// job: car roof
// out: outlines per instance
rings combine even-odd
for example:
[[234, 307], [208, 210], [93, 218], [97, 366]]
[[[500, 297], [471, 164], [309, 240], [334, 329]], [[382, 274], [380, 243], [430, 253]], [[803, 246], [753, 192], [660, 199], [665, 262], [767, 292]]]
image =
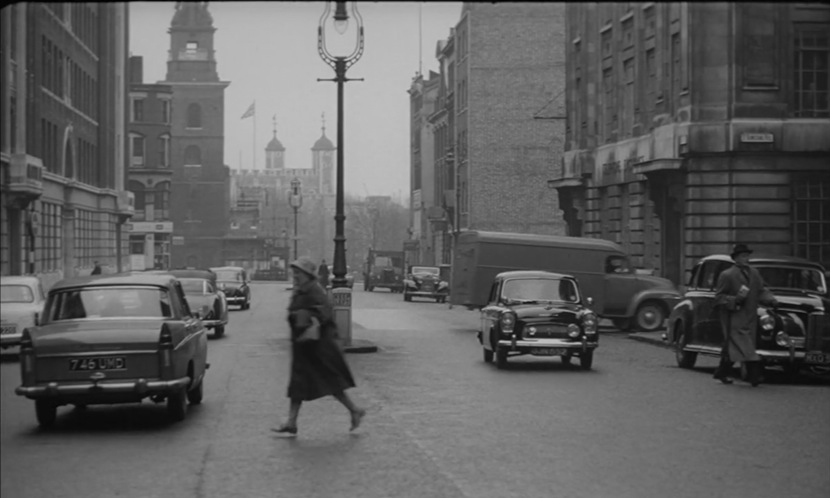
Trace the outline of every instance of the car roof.
[[514, 271], [508, 271], [497, 274], [495, 278], [499, 279], [514, 278], [537, 278], [541, 277], [552, 278], [561, 278], [574, 279], [574, 277], [570, 275], [545, 271], [535, 270], [516, 270]]
[[500, 242], [518, 245], [538, 245], [543, 242], [553, 246], [584, 250], [595, 250], [600, 249], [624, 254], [622, 247], [615, 242], [599, 238], [533, 234], [471, 230], [459, 232], [459, 237], [466, 239], [475, 239], [485, 242]]
[[40, 283], [40, 279], [35, 276], [0, 276], [0, 283], [7, 285], [37, 285]]
[[200, 278], [210, 280], [216, 280], [216, 275], [213, 271], [209, 270], [183, 269], [179, 269], [175, 270], [170, 270], [166, 272], [178, 278]]
[[[763, 254], [753, 254], [749, 259], [749, 264], [760, 264], [771, 263], [786, 264], [810, 267], [824, 271], [822, 264], [801, 258], [785, 255]], [[713, 260], [724, 261], [734, 263], [730, 255], [722, 254], [716, 254], [701, 258], [701, 261], [709, 261]]]
[[94, 286], [139, 285], [151, 285], [163, 287], [171, 287], [176, 279], [173, 275], [165, 273], [121, 273], [115, 274], [73, 277], [64, 279], [56, 283], [49, 292], [70, 288]]
[[211, 267], [210, 269], [211, 271], [222, 270], [235, 270], [242, 271], [246, 270], [242, 267], [236, 266], [221, 266], [217, 267]]

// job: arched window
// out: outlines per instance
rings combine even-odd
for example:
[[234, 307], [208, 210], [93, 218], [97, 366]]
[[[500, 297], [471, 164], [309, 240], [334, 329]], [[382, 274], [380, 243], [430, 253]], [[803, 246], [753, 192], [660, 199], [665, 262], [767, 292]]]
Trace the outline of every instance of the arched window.
[[199, 147], [194, 145], [190, 145], [186, 147], [184, 156], [184, 165], [201, 165], [201, 151]]
[[171, 183], [167, 181], [156, 183], [155, 188], [156, 192], [155, 199], [155, 218], [159, 220], [166, 220], [170, 218], [170, 214], [169, 210], [170, 206], [170, 191]]
[[195, 103], [191, 103], [188, 107], [187, 114], [187, 128], [202, 128], [202, 110], [200, 105]]
[[135, 212], [133, 217], [133, 221], [143, 221], [145, 218], [145, 187], [141, 182], [133, 180], [128, 181], [128, 190], [134, 193], [135, 201]]

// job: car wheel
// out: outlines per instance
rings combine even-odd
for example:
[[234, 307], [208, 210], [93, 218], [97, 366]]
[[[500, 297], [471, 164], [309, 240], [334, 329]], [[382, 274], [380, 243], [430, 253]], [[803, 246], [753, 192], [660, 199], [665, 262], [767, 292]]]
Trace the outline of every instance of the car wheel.
[[411, 301], [411, 297], [408, 293], [404, 292], [403, 295], [404, 300], [405, 302], [409, 302]]
[[502, 369], [506, 369], [508, 364], [507, 357], [508, 357], [507, 350], [503, 348], [497, 348], [495, 352], [496, 362], [497, 368]]
[[648, 301], [648, 302], [641, 304], [636, 311], [634, 319], [637, 329], [641, 331], [650, 332], [657, 330], [662, 327], [666, 317], [666, 314], [661, 305], [653, 301]]
[[35, 400], [36, 417], [40, 426], [44, 428], [51, 427], [54, 423], [56, 419], [57, 409], [57, 405], [52, 402], [45, 400]]
[[612, 320], [612, 324], [613, 322], [614, 327], [623, 332], [629, 331], [631, 327], [631, 320], [626, 318], [616, 318]]
[[373, 290], [373, 286], [369, 285], [367, 289], [365, 289], [369, 292], [372, 292]]
[[167, 413], [171, 420], [176, 421], [181, 421], [185, 418], [187, 407], [187, 398], [185, 389], [181, 389], [172, 393], [167, 396]]
[[[675, 336], [676, 337], [675, 346], [675, 355], [677, 364], [681, 368], [689, 369], [693, 368], [696, 362], [697, 356], [697, 352], [690, 352], [683, 349], [685, 347], [686, 343], [685, 333], [677, 329]], [[675, 328], [679, 329], [682, 325], [678, 324]]]
[[492, 363], [493, 359], [493, 351], [482, 347], [483, 354], [483, 358], [485, 363]]
[[219, 337], [223, 336], [225, 332], [225, 328], [223, 325], [219, 325], [214, 328], [214, 333], [215, 337]]
[[201, 404], [203, 398], [204, 376], [197, 386], [187, 392], [187, 399], [190, 404], [195, 405]]
[[590, 351], [585, 351], [581, 353], [580, 357], [580, 367], [584, 370], [591, 370], [593, 361], [593, 350], [588, 350]]

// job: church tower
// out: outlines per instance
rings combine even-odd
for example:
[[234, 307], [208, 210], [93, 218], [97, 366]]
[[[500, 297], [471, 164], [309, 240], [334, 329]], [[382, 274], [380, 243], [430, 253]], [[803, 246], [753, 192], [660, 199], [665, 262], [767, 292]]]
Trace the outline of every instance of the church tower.
[[208, 2], [176, 2], [174, 15], [169, 29], [170, 45], [166, 80], [161, 83], [172, 86], [171, 163], [173, 170], [170, 210], [173, 227], [173, 243], [171, 249], [171, 267], [192, 267], [203, 268], [222, 265], [223, 240], [229, 225], [229, 169], [224, 163], [224, 90], [231, 82], [220, 81], [215, 60], [213, 19], [208, 10]]
[[276, 117], [273, 118], [273, 137], [267, 145], [265, 150], [266, 160], [266, 170], [272, 170], [281, 172], [285, 170], [285, 148], [277, 138], [276, 135]]
[[318, 192], [322, 195], [334, 195], [335, 191], [335, 170], [334, 157], [336, 148], [325, 134], [325, 118], [323, 114], [322, 119], [322, 135], [316, 142], [312, 148], [312, 166], [315, 176], [319, 179]]

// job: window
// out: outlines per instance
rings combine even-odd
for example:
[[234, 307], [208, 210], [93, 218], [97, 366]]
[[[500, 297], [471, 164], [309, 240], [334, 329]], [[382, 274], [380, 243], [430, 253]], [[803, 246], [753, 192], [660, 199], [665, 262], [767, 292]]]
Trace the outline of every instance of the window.
[[824, 176], [804, 176], [794, 181], [792, 208], [794, 251], [795, 256], [819, 262], [826, 266], [830, 265], [830, 181]]
[[697, 288], [701, 290], [714, 291], [716, 290], [717, 281], [720, 274], [734, 264], [730, 261], [714, 260], [708, 260], [698, 269], [698, 278], [695, 283]]
[[671, 35], [671, 88], [672, 96], [676, 96], [680, 93], [681, 69], [681, 61], [680, 38], [679, 32]]
[[143, 136], [135, 134], [130, 134], [131, 142], [131, 167], [143, 167], [145, 164], [145, 139]]
[[132, 122], [140, 122], [144, 121], [144, 98], [134, 98], [132, 102]]
[[62, 269], [62, 243], [63, 239], [62, 230], [62, 208], [60, 205], [44, 202], [42, 204], [40, 242], [40, 251], [41, 271], [50, 271]]
[[624, 61], [623, 66], [624, 90], [622, 116], [623, 120], [622, 131], [622, 136], [631, 136], [635, 120], [634, 119], [634, 57]]
[[604, 138], [606, 142], [611, 141], [613, 133], [616, 127], [616, 112], [614, 98], [614, 86], [613, 71], [610, 67], [603, 70], [602, 83], [603, 87], [604, 109]]
[[186, 147], [184, 155], [184, 165], [201, 165], [201, 152], [198, 146], [190, 145]]
[[130, 235], [129, 246], [130, 254], [137, 255], [144, 255], [145, 236], [142, 234], [139, 235]]
[[830, 25], [819, 25], [801, 26], [796, 23], [795, 50], [795, 97], [794, 114], [798, 117], [830, 117], [830, 104], [827, 99], [830, 92], [830, 80], [828, 80], [828, 67], [830, 67]]
[[134, 193], [134, 206], [135, 212], [133, 217], [133, 221], [145, 221], [145, 210], [146, 202], [145, 204], [144, 186], [142, 183], [131, 179], [128, 183], [128, 190]]
[[159, 161], [158, 166], [162, 168], [166, 168], [170, 167], [170, 134], [164, 134], [159, 137]]
[[171, 122], [171, 100], [161, 99], [162, 113], [162, 123], [167, 124]]
[[646, 71], [647, 75], [646, 82], [646, 110], [649, 115], [654, 111], [656, 99], [656, 70], [655, 49], [650, 49], [646, 51]]
[[615, 255], [606, 257], [606, 273], [621, 274], [628, 274], [632, 273], [630, 263], [627, 257], [618, 255]]
[[158, 220], [166, 220], [170, 218], [170, 182], [165, 181], [157, 183], [155, 187], [156, 193], [154, 197], [154, 217]]
[[187, 116], [187, 128], [202, 128], [202, 111], [200, 105], [195, 103], [191, 103], [188, 107]]
[[77, 209], [75, 221], [75, 254], [77, 262], [81, 266], [91, 266], [94, 260], [98, 258], [97, 250], [101, 246], [97, 238], [99, 234], [96, 225], [95, 215], [92, 211]]
[[194, 53], [198, 50], [198, 42], [194, 41], [188, 41], [186, 44], [186, 48], [187, 52]]

